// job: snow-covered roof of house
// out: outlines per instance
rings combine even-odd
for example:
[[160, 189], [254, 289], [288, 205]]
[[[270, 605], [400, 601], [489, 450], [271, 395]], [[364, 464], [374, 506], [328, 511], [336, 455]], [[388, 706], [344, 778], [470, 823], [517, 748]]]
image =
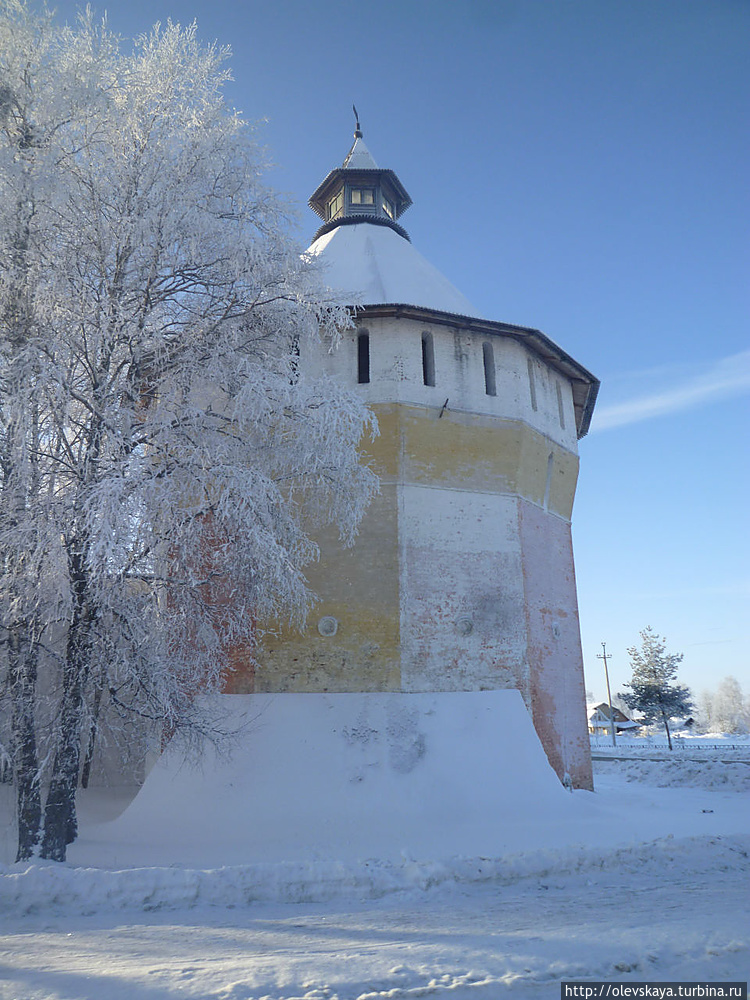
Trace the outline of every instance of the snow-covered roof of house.
[[[607, 718], [589, 718], [589, 724], [590, 728], [596, 730], [601, 730], [605, 732], [611, 731], [611, 721]], [[642, 728], [641, 724], [637, 722], [628, 720], [622, 721], [615, 719], [615, 727], [617, 732]]]
[[389, 226], [373, 225], [370, 221], [338, 226], [318, 237], [307, 251], [326, 264], [325, 280], [328, 285], [345, 294], [349, 301], [362, 305], [383, 304], [407, 304], [467, 316], [480, 318], [480, 314], [466, 297], [405, 239]]

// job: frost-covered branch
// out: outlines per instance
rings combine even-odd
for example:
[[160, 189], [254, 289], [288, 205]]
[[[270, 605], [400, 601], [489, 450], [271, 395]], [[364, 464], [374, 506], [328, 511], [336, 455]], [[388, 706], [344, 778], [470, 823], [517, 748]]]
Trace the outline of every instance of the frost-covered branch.
[[0, 627], [6, 690], [12, 692], [10, 713], [0, 720], [0, 740], [11, 746], [21, 822], [19, 857], [65, 858], [65, 845], [76, 835], [75, 791], [82, 765], [87, 777], [96, 740], [120, 716], [161, 721], [167, 732], [217, 733], [196, 695], [222, 689], [228, 667], [227, 649], [240, 643], [252, 658], [259, 618], [303, 622], [311, 599], [304, 568], [318, 553], [308, 531], [332, 523], [349, 542], [378, 483], [359, 457], [360, 440], [376, 427], [358, 399], [299, 371], [299, 350], [326, 350], [352, 322], [348, 311], [321, 287], [314, 265], [290, 237], [284, 206], [260, 181], [262, 162], [250, 128], [222, 102], [226, 52], [199, 44], [195, 28], [168, 24], [141, 37], [130, 53], [87, 12], [76, 29], [57, 28], [49, 14], [34, 15], [22, 0], [0, 0], [0, 446]]

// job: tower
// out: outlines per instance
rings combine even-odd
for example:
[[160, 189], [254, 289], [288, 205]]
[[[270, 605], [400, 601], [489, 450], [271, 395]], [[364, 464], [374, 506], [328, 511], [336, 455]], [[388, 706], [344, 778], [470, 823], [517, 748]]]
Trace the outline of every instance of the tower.
[[333, 536], [320, 538], [321, 561], [310, 569], [309, 580], [320, 599], [303, 635], [282, 631], [265, 637], [253, 675], [237, 673], [233, 690], [261, 692], [424, 692], [520, 690], [553, 769], [578, 787], [592, 787], [571, 533], [571, 516], [578, 469], [577, 441], [588, 430], [599, 381], [540, 331], [480, 318], [470, 303], [413, 247], [399, 220], [412, 201], [394, 171], [378, 167], [366, 146], [358, 122], [354, 142], [341, 167], [332, 170], [312, 195], [309, 204], [323, 221], [308, 252], [327, 263], [327, 282], [360, 303], [355, 324], [333, 354], [301, 358], [299, 363], [319, 367], [362, 394], [377, 416], [381, 433], [368, 452], [381, 480], [381, 492], [367, 512], [354, 548], [344, 549]]

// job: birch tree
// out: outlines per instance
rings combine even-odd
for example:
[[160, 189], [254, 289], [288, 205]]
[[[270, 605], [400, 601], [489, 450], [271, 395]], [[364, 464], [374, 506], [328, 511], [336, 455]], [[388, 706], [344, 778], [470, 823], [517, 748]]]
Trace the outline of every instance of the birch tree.
[[703, 727], [707, 732], [736, 733], [747, 733], [750, 729], [750, 702], [743, 694], [741, 686], [734, 676], [725, 676], [714, 691], [702, 691], [700, 705]]
[[292, 239], [283, 203], [261, 184], [262, 160], [251, 129], [223, 101], [227, 52], [200, 44], [195, 27], [157, 26], [128, 50], [88, 13], [75, 29], [57, 27], [48, 14], [34, 15], [22, 0], [0, 0], [0, 365], [0, 593], [7, 696], [4, 709], [18, 799], [19, 859], [36, 855], [60, 861], [76, 834], [75, 796], [84, 749], [103, 699], [110, 712], [138, 713], [177, 735], [211, 735], [204, 695], [221, 689], [230, 645], [254, 646], [257, 620], [283, 619], [301, 625], [311, 599], [303, 569], [318, 554], [311, 536], [317, 525], [334, 524], [349, 542], [378, 482], [359, 458], [359, 441], [375, 428], [362, 404], [329, 381], [309, 378], [299, 360], [311, 351], [329, 349], [351, 321]]

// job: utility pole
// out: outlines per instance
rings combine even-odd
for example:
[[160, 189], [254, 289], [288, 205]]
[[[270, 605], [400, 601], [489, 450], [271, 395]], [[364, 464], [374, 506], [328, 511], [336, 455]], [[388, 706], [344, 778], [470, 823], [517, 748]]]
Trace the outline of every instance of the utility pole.
[[608, 655], [606, 651], [606, 644], [602, 642], [603, 654], [597, 654], [597, 658], [602, 659], [604, 663], [605, 674], [607, 690], [610, 715], [610, 724], [612, 741], [612, 745], [616, 747], [615, 723], [611, 696], [610, 685], [607, 662], [608, 658], [611, 658], [611, 654]]

